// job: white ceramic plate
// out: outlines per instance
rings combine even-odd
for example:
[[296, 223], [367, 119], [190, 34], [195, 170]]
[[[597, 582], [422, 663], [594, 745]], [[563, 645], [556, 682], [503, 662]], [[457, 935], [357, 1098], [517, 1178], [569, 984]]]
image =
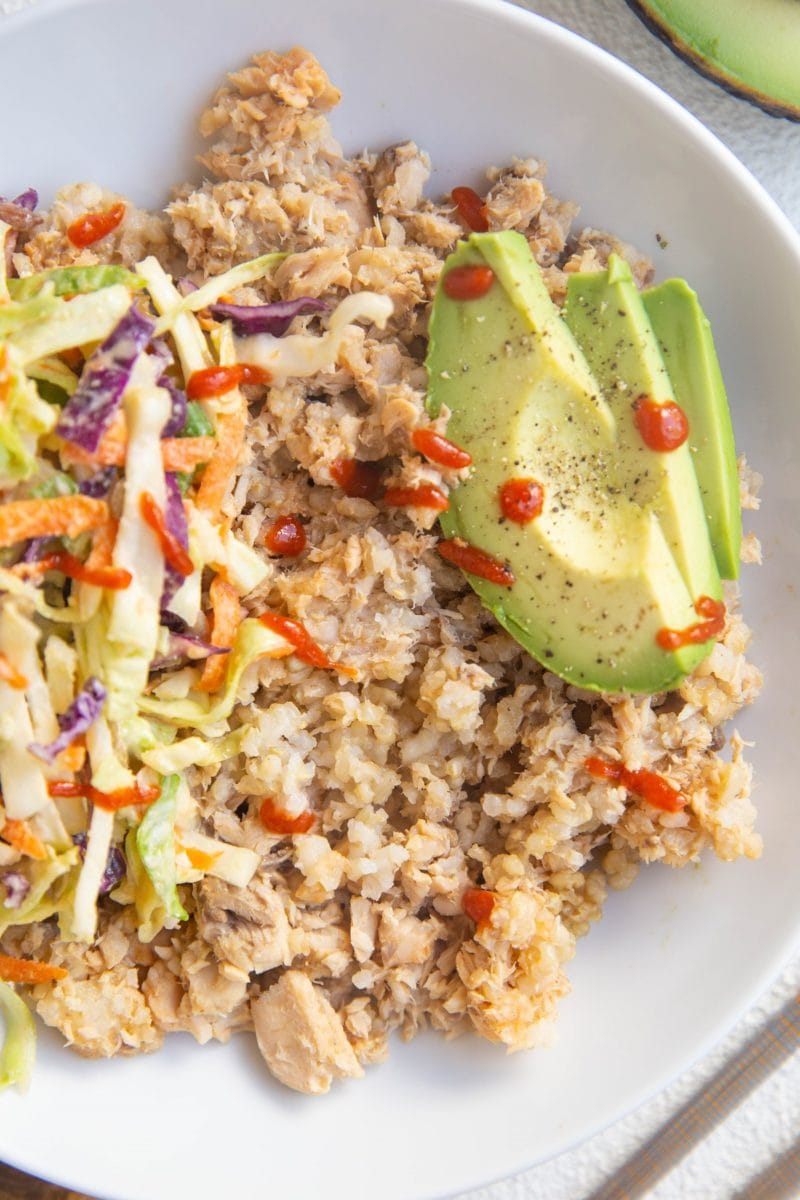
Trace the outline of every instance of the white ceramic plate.
[[7, 103], [0, 141], [0, 192], [11, 195], [34, 183], [47, 199], [64, 182], [85, 177], [121, 190], [142, 204], [163, 201], [169, 185], [193, 173], [196, 115], [221, 76], [259, 49], [303, 43], [315, 51], [345, 94], [333, 124], [347, 151], [412, 137], [431, 152], [436, 168], [431, 191], [480, 180], [481, 168], [516, 154], [547, 157], [556, 194], [581, 200], [585, 222], [609, 228], [653, 255], [660, 275], [684, 274], [699, 291], [712, 320], [731, 397], [739, 445], [766, 476], [762, 511], [747, 522], [764, 540], [765, 566], [745, 571], [745, 608], [755, 629], [754, 655], [767, 674], [767, 691], [739, 728], [755, 741], [756, 792], [766, 849], [761, 862], [724, 865], [710, 859], [684, 872], [649, 868], [629, 892], [614, 897], [570, 968], [575, 992], [563, 1006], [559, 1044], [553, 1050], [511, 1057], [475, 1039], [447, 1044], [432, 1035], [394, 1048], [390, 1062], [320, 1101], [293, 1095], [272, 1083], [248, 1037], [200, 1049], [187, 1037], [173, 1037], [154, 1058], [83, 1063], [45, 1034], [31, 1093], [0, 1097], [0, 1157], [39, 1174], [112, 1200], [218, 1200], [219, 1196], [403, 1200], [441, 1196], [514, 1172], [573, 1144], [643, 1100], [719, 1038], [787, 959], [799, 930], [797, 762], [800, 635], [795, 617], [800, 570], [798, 435], [800, 428], [800, 247], [787, 222], [739, 164], [682, 109], [617, 61], [540, 19], [487, 0], [45, 0], [38, 8], [0, 23], [0, 71]]

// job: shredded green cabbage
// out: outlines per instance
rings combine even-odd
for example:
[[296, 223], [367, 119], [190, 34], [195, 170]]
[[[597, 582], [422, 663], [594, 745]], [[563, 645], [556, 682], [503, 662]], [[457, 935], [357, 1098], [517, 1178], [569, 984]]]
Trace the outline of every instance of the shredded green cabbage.
[[[70, 301], [43, 294], [18, 306], [12, 304], [0, 307], [0, 336], [9, 332], [7, 345], [13, 348], [19, 362], [27, 365], [74, 347], [106, 339], [131, 306], [131, 294], [125, 286], [118, 284], [93, 293], [77, 296]], [[4, 322], [10, 319], [9, 309], [16, 308], [28, 310], [29, 316], [11, 332], [4, 327]]]
[[53, 428], [57, 420], [59, 410], [42, 400], [34, 383], [27, 378], [13, 351], [7, 350], [0, 369], [0, 380], [3, 398], [0, 404], [0, 489], [9, 488], [31, 476], [37, 468], [38, 439]]
[[0, 981], [0, 1006], [5, 1024], [5, 1036], [0, 1057], [0, 1091], [12, 1085], [25, 1090], [29, 1084], [35, 1062], [36, 1032], [33, 1017], [27, 1006], [8, 983]]
[[182, 700], [162, 700], [144, 695], [140, 702], [140, 710], [170, 723], [200, 728], [228, 718], [233, 710], [240, 681], [245, 670], [258, 659], [265, 656], [278, 656], [291, 651], [287, 641], [269, 629], [256, 619], [246, 618], [240, 625], [234, 646], [228, 658], [225, 684], [213, 700], [203, 695]]
[[57, 296], [91, 293], [120, 283], [132, 291], [144, 288], [144, 281], [134, 273], [121, 266], [115, 265], [98, 264], [89, 266], [77, 266], [51, 269], [8, 281], [8, 290], [12, 300], [23, 301], [31, 299], [40, 294], [47, 285], [51, 285], [50, 294]]
[[178, 804], [178, 789], [181, 782], [179, 775], [168, 775], [161, 780], [161, 797], [148, 808], [135, 834], [136, 849], [142, 865], [167, 918], [174, 922], [188, 919], [188, 915], [182, 905], [177, 889], [177, 875], [175, 845], [175, 822]]

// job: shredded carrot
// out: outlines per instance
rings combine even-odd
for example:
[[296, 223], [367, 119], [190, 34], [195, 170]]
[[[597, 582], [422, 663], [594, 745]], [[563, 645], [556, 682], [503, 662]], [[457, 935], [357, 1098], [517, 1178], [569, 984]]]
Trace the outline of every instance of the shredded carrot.
[[191, 864], [195, 869], [205, 871], [209, 870], [220, 857], [220, 852], [211, 854], [193, 847], [184, 846], [179, 844], [177, 848], [184, 851]]
[[159, 798], [161, 790], [159, 785], [145, 785], [119, 789], [112, 792], [103, 792], [89, 784], [76, 781], [51, 780], [48, 784], [48, 794], [54, 798], [65, 798], [84, 797], [96, 806], [111, 812], [132, 805], [150, 805]]
[[110, 566], [112, 562], [115, 543], [118, 530], [118, 522], [111, 516], [105, 523], [94, 532], [91, 550], [84, 565], [91, 570]]
[[30, 829], [26, 821], [6, 819], [0, 831], [0, 837], [20, 853], [36, 860], [43, 861], [47, 859], [48, 855], [45, 845]]
[[[161, 443], [162, 459], [165, 471], [190, 473], [199, 463], [211, 461], [217, 446], [217, 439], [212, 436], [181, 438], [164, 438]], [[72, 444], [61, 446], [61, 460], [64, 465], [124, 466], [127, 452], [127, 437], [123, 429], [122, 436], [113, 428], [105, 434], [96, 452], [91, 454]]]
[[61, 352], [60, 356], [64, 363], [74, 371], [79, 372], [81, 371], [85, 361], [82, 351], [77, 347], [65, 349]]
[[15, 690], [22, 690], [26, 689], [28, 685], [28, 681], [24, 676], [20, 674], [9, 660], [6, 655], [0, 652], [0, 680]]
[[71, 772], [77, 772], [83, 767], [86, 757], [86, 747], [77, 741], [59, 753], [55, 761], [58, 768]]
[[68, 973], [64, 968], [34, 960], [27, 960], [0, 954], [0, 977], [5, 981], [32, 985], [40, 983], [58, 981], [67, 977]]
[[10, 546], [29, 538], [47, 536], [66, 536], [74, 537], [85, 531], [97, 528], [105, 523], [109, 518], [108, 506], [104, 501], [81, 495], [71, 495], [50, 498], [10, 501], [0, 507], [0, 547]]
[[[231, 648], [234, 644], [241, 617], [238, 595], [235, 589], [220, 575], [216, 575], [210, 586], [209, 593], [212, 609], [213, 617], [210, 639], [213, 645], [222, 648]], [[227, 655], [213, 655], [205, 660], [202, 673], [196, 686], [198, 690], [205, 692], [214, 692], [223, 685], [227, 668]]]
[[235, 412], [219, 414], [216, 419], [217, 448], [204, 471], [197, 494], [197, 507], [217, 515], [224, 499], [232, 474], [238, 463], [243, 449], [247, 415], [246, 405], [243, 400]]

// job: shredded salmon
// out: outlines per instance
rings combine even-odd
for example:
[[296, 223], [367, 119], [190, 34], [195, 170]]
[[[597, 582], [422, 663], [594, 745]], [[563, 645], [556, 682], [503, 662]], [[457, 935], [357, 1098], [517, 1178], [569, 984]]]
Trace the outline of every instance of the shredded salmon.
[[[209, 592], [213, 616], [210, 640], [213, 645], [222, 648], [231, 648], [234, 644], [241, 617], [238, 595], [235, 589], [218, 574], [211, 583]], [[205, 692], [214, 692], [222, 686], [226, 675], [227, 663], [227, 655], [214, 655], [206, 659], [196, 689]]]
[[10, 687], [16, 690], [24, 690], [28, 685], [28, 680], [21, 674], [20, 674], [9, 660], [6, 655], [0, 652], [0, 681], [6, 684]]
[[0, 831], [0, 837], [11, 846], [22, 854], [39, 861], [47, 860], [48, 855], [46, 847], [39, 837], [33, 833], [25, 821], [6, 819]]
[[10, 501], [0, 506], [0, 547], [6, 547], [34, 537], [76, 536], [80, 533], [100, 527], [109, 519], [109, 510], [105, 501], [79, 495], [70, 495], [50, 498]]
[[198, 489], [196, 502], [198, 507], [213, 514], [217, 514], [223, 501], [232, 475], [242, 455], [247, 416], [246, 407], [243, 400], [235, 412], [219, 414], [216, 419], [216, 450], [205, 469]]
[[5, 955], [0, 955], [0, 976], [4, 981], [31, 985], [61, 980], [67, 977], [68, 972], [63, 968], [35, 960], [22, 959]]

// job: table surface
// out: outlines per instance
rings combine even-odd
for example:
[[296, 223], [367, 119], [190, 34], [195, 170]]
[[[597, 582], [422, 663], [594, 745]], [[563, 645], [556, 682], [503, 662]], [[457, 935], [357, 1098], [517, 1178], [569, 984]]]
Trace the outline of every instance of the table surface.
[[[771, 194], [800, 231], [800, 125], [772, 118], [705, 80], [663, 46], [643, 26], [623, 0], [518, 0], [519, 6], [537, 12], [577, 32], [627, 62], [678, 99], [726, 143]], [[716, 1049], [651, 1101], [575, 1149], [514, 1178], [460, 1196], [456, 1200], [582, 1200], [596, 1188], [736, 1052], [760, 1025], [800, 989], [800, 956], [791, 962], [767, 993]], [[651, 1193], [651, 1200], [730, 1200], [740, 1194], [746, 1183], [782, 1153], [800, 1134], [800, 1055], [796, 1055]], [[20, 1174], [0, 1164], [0, 1196], [5, 1200], [85, 1200], [82, 1196]], [[27, 6], [37, 0], [0, 0], [0, 16]]]

